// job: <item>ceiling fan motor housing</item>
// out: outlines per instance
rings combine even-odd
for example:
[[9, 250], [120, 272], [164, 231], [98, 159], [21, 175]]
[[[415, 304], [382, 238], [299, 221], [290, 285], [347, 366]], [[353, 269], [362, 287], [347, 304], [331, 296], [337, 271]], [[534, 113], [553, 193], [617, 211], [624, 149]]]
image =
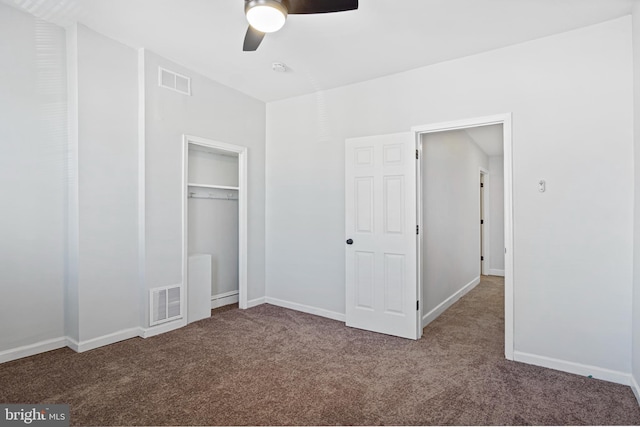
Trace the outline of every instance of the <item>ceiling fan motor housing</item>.
[[310, 14], [340, 12], [358, 9], [358, 0], [245, 0], [245, 14], [250, 25], [245, 36], [243, 47], [243, 51], [255, 51], [262, 41], [266, 33], [278, 31], [284, 24], [287, 18], [288, 14]]
[[245, 3], [245, 12], [247, 19], [252, 27], [261, 32], [266, 33], [274, 32], [280, 29], [285, 23], [288, 13], [286, 6], [280, 0], [251, 0], [246, 2]]

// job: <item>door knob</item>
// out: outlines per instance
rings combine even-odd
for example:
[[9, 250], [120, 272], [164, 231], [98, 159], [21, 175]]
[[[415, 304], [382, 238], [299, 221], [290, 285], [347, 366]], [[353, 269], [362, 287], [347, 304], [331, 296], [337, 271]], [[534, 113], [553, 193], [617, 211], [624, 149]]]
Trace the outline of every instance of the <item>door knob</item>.
[[353, 244], [353, 240], [352, 239], [349, 239], [345, 242], [349, 245], [352, 245]]

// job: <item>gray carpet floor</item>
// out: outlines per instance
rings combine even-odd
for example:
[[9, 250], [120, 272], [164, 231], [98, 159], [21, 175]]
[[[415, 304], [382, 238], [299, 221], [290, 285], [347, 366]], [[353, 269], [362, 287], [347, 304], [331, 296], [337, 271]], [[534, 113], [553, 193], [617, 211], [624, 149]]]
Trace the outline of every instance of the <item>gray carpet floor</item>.
[[0, 365], [0, 403], [70, 403], [72, 425], [608, 425], [640, 425], [640, 407], [629, 387], [506, 360], [503, 356], [503, 283], [500, 278], [486, 277], [478, 286], [427, 327], [421, 340], [412, 341], [345, 327], [343, 323], [265, 304], [248, 310], [230, 309], [216, 311], [213, 317], [172, 332], [144, 340], [136, 338], [80, 354], [61, 349]]

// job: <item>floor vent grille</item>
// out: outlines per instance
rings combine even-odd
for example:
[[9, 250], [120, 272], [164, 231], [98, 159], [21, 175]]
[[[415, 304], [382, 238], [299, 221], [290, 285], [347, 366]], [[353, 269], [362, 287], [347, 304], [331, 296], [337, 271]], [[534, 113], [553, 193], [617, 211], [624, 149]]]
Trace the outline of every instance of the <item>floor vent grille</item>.
[[182, 286], [178, 285], [170, 286], [155, 288], [150, 290], [150, 326], [156, 325], [162, 323], [181, 318], [182, 316]]

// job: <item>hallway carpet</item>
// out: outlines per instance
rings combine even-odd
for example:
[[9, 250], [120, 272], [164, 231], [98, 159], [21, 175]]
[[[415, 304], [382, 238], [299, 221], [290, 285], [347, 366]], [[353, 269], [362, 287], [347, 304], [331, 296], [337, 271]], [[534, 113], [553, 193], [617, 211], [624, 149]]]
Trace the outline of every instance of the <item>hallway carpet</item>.
[[412, 341], [349, 328], [336, 321], [264, 304], [248, 310], [235, 309], [216, 311], [213, 317], [172, 332], [143, 340], [136, 338], [80, 354], [64, 348], [0, 365], [0, 403], [70, 403], [72, 425], [481, 425], [628, 425], [640, 423], [640, 408], [629, 387], [505, 360], [503, 356], [503, 279], [488, 276], [475, 288], [425, 329], [423, 339]]

